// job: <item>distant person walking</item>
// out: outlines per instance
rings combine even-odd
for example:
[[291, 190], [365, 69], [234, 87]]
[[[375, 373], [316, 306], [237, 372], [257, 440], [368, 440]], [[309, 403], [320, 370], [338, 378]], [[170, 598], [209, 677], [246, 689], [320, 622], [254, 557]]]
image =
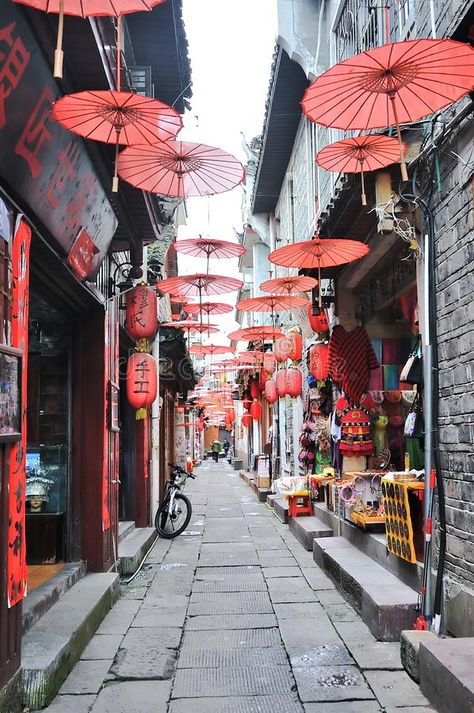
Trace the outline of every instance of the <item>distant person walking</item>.
[[227, 458], [230, 447], [230, 443], [226, 438], [224, 441], [223, 448], [225, 455], [226, 459]]
[[212, 456], [215, 462], [217, 463], [219, 458], [219, 456], [221, 449], [221, 444], [217, 439], [212, 442], [211, 446]]

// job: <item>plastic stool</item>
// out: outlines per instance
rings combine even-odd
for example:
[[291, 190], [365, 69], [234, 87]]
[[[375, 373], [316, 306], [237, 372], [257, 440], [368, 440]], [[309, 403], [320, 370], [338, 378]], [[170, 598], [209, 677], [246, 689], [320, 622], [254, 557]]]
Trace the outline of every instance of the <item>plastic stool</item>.
[[311, 498], [309, 493], [306, 495], [298, 494], [292, 495], [288, 495], [288, 517], [296, 517], [300, 515], [313, 515], [313, 510]]

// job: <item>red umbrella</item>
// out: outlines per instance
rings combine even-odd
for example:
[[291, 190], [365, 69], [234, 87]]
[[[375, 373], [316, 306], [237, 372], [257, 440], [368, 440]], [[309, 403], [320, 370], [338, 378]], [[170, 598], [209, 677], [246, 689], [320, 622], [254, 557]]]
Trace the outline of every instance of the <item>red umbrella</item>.
[[[368, 135], [350, 138], [338, 141], [325, 147], [317, 154], [316, 159], [317, 164], [326, 170], [341, 173], [361, 173], [361, 191], [362, 205], [367, 205], [364, 181], [364, 171], [374, 171], [400, 161], [400, 152], [398, 140], [382, 135]], [[403, 143], [403, 156], [406, 152], [406, 145]]]
[[[106, 90], [93, 90], [67, 95], [55, 102], [52, 114], [53, 118], [65, 128], [88, 139], [114, 144], [116, 148], [115, 168], [112, 191], [117, 193], [118, 187], [118, 148], [120, 144], [153, 144], [158, 141], [173, 138], [182, 127], [182, 118], [175, 109], [157, 100], [129, 92]], [[116, 85], [120, 86], [119, 78]]]
[[[276, 250], [269, 254], [268, 258], [272, 263], [283, 266], [304, 269], [318, 269], [320, 286], [320, 269], [337, 266], [357, 260], [370, 252], [368, 246], [361, 242], [345, 239], [322, 239], [317, 236], [311, 240], [290, 244]], [[321, 308], [321, 291], [319, 297], [319, 304]]]
[[188, 239], [175, 242], [171, 245], [177, 252], [181, 252], [196, 257], [205, 257], [207, 260], [207, 271], [209, 270], [209, 258], [221, 259], [237, 257], [245, 253], [246, 249], [241, 245], [228, 241], [200, 237], [195, 239]]
[[262, 312], [266, 312], [285, 311], [292, 308], [296, 309], [307, 305], [310, 301], [306, 298], [288, 295], [287, 297], [280, 295], [267, 295], [242, 300], [237, 303], [236, 308], [241, 311]]
[[208, 345], [194, 345], [190, 347], [190, 352], [191, 354], [204, 356], [208, 355], [221, 354], [231, 353], [235, 350], [231, 346], [215, 345], [212, 344]]
[[49, 13], [59, 14], [57, 38], [54, 63], [54, 77], [62, 78], [63, 53], [62, 46], [64, 23], [64, 15], [69, 15], [82, 17], [105, 16], [114, 16], [118, 17], [122, 15], [142, 11], [148, 11], [166, 0], [16, 0], [14, 1]]
[[193, 315], [201, 314], [214, 315], [218, 315], [230, 312], [235, 308], [232, 305], [225, 303], [202, 302], [202, 304], [194, 303], [187, 304], [183, 310], [188, 314]]
[[245, 174], [243, 166], [236, 158], [220, 149], [196, 143], [175, 141], [164, 142], [152, 147], [135, 146], [125, 149], [120, 155], [118, 165], [120, 176], [136, 187], [156, 194], [179, 198], [216, 194], [230, 190], [241, 183]]
[[166, 323], [160, 324], [160, 327], [175, 327], [188, 332], [188, 334], [195, 332], [201, 333], [206, 332], [211, 333], [215, 333], [219, 332], [219, 328], [214, 325], [204, 325], [198, 322], [183, 320], [182, 321]]
[[319, 76], [306, 91], [302, 103], [304, 112], [311, 120], [324, 126], [349, 130], [382, 128], [395, 125], [399, 141], [403, 180], [408, 180], [400, 131], [400, 123], [408, 123], [420, 119], [448, 106], [473, 90], [474, 60], [474, 49], [466, 43], [445, 39], [418, 39], [395, 43], [389, 43], [377, 48], [363, 52], [337, 64]]
[[228, 338], [233, 341], [261, 341], [274, 339], [283, 336], [283, 332], [280, 328], [264, 325], [260, 326], [256, 326], [238, 329], [228, 334]]
[[242, 352], [237, 355], [237, 361], [241, 364], [258, 364], [263, 362], [263, 355], [261, 352], [247, 351], [246, 352]]
[[260, 285], [260, 289], [265, 292], [269, 292], [276, 295], [281, 294], [286, 294], [307, 292], [313, 289], [318, 285], [318, 281], [312, 277], [300, 276], [290, 276], [286, 277], [275, 278], [264, 281]]

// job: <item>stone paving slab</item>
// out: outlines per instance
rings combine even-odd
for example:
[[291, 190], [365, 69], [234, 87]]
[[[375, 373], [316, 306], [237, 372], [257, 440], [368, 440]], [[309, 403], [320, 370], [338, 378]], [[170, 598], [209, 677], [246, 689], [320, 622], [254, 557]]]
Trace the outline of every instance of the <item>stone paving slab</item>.
[[177, 654], [177, 650], [181, 636], [181, 629], [131, 629], [124, 638], [111, 668], [111, 674], [116, 677], [124, 679], [169, 679], [172, 675]]
[[302, 603], [298, 602], [296, 603], [275, 603], [274, 606], [275, 613], [279, 620], [283, 619], [306, 618], [306, 620], [317, 618], [318, 619], [322, 619], [326, 618], [324, 611], [320, 604], [317, 602], [310, 602]]
[[239, 582], [239, 578], [232, 579], [228, 579], [225, 581], [201, 581], [197, 579], [193, 587], [193, 593], [216, 592], [216, 593], [235, 592], [247, 592], [247, 593], [259, 591], [264, 592], [268, 591], [264, 580], [251, 577], [242, 577]]
[[302, 568], [302, 572], [309, 584], [315, 591], [324, 590], [334, 590], [335, 586], [331, 579], [326, 575], [318, 568]]
[[273, 614], [273, 608], [269, 597], [266, 592], [237, 592], [235, 593], [211, 593], [207, 594], [197, 593], [192, 596], [188, 611], [188, 616], [204, 615], [235, 614]]
[[81, 655], [81, 660], [90, 660], [113, 659], [118, 649], [123, 638], [122, 634], [105, 634], [94, 636]]
[[136, 600], [119, 600], [112, 609], [106, 616], [97, 630], [96, 634], [125, 634], [135, 617], [142, 603]]
[[279, 629], [287, 651], [292, 656], [299, 656], [308, 654], [315, 646], [334, 644], [342, 644], [341, 640], [331, 623], [326, 619], [317, 619], [310, 621], [304, 617], [293, 619], [284, 619], [279, 621]]
[[418, 685], [403, 671], [366, 671], [365, 676], [374, 692], [381, 705], [386, 707], [391, 706], [395, 707], [401, 703], [406, 706], [429, 706], [429, 702], [422, 693]]
[[178, 668], [225, 668], [252, 667], [282, 665], [288, 666], [288, 658], [282, 645], [280, 648], [244, 648], [225, 650], [195, 650], [187, 649], [180, 653], [178, 664]]
[[156, 600], [156, 604], [143, 604], [132, 623], [132, 628], [150, 628], [161, 627], [178, 628], [183, 626], [186, 617], [187, 609], [187, 605], [174, 605], [172, 601], [167, 602], [164, 600]]
[[277, 626], [277, 618], [272, 614], [235, 614], [231, 616], [227, 615], [196, 616], [190, 617], [187, 621], [186, 626], [187, 630], [238, 629], [272, 628]]
[[331, 644], [324, 644], [313, 647], [303, 654], [298, 656], [291, 657], [290, 661], [292, 668], [303, 668], [325, 666], [354, 665], [354, 661], [347, 649], [342, 643], [335, 643]]
[[369, 700], [374, 698], [373, 694], [359, 669], [355, 666], [319, 666], [321, 667], [295, 668], [293, 672], [297, 683], [299, 697], [304, 702], [318, 702], [364, 700]]
[[290, 578], [297, 577], [301, 576], [301, 572], [300, 568], [295, 566], [291, 567], [274, 567], [273, 566], [262, 568], [263, 575], [266, 579], [281, 578]]
[[314, 591], [309, 586], [303, 576], [277, 579], [273, 578], [269, 579], [267, 584], [273, 604], [308, 602], [317, 602], [318, 598]]
[[199, 698], [191, 699], [187, 698], [172, 701], [169, 713], [303, 713], [302, 705], [294, 695], [281, 695], [277, 696], [271, 695], [268, 696], [256, 696], [213, 698]]
[[247, 696], [284, 693], [290, 693], [294, 685], [294, 681], [288, 667], [281, 666], [269, 667], [261, 666], [254, 669], [245, 667], [229, 669], [178, 669], [174, 682], [172, 698], [218, 697], [246, 695]]
[[404, 668], [400, 658], [400, 646], [398, 642], [387, 642], [363, 643], [345, 642], [348, 648], [355, 660], [358, 666], [363, 670], [368, 669], [401, 670]]
[[279, 632], [277, 628], [255, 628], [246, 630], [231, 629], [222, 631], [210, 630], [192, 631], [186, 630], [180, 650], [181, 654], [188, 649], [197, 651], [209, 649], [226, 650], [237, 649], [241, 648], [245, 649], [256, 648], [281, 647], [281, 640]]
[[96, 695], [83, 695], [79, 696], [75, 695], [58, 695], [50, 705], [43, 710], [44, 713], [88, 713], [96, 699]]
[[92, 661], [79, 661], [74, 668], [59, 690], [60, 695], [70, 694], [74, 695], [87, 694], [97, 694], [100, 689], [112, 663], [112, 660], [96, 660]]
[[[305, 713], [388, 713], [388, 711], [383, 711], [377, 701], [345, 701], [342, 705], [339, 703], [308, 703], [304, 705], [304, 709]], [[403, 710], [397, 708], [397, 712]], [[424, 713], [424, 711], [420, 711], [420, 713]]]
[[171, 684], [167, 681], [128, 681], [124, 682], [111, 683], [101, 690], [90, 712], [92, 713], [167, 713], [168, 701], [170, 696]]

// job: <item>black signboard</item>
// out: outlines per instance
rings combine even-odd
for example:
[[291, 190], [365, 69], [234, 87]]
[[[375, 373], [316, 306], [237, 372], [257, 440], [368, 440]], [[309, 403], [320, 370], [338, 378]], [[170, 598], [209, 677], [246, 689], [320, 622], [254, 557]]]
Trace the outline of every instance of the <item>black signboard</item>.
[[86, 233], [94, 245], [88, 277], [96, 272], [107, 251], [117, 226], [116, 216], [93, 167], [82, 140], [64, 129], [51, 118], [51, 103], [59, 97], [59, 90], [52, 77], [50, 68], [18, 7], [9, 0], [0, 0], [0, 181], [16, 195], [34, 212], [68, 255], [79, 235]]

